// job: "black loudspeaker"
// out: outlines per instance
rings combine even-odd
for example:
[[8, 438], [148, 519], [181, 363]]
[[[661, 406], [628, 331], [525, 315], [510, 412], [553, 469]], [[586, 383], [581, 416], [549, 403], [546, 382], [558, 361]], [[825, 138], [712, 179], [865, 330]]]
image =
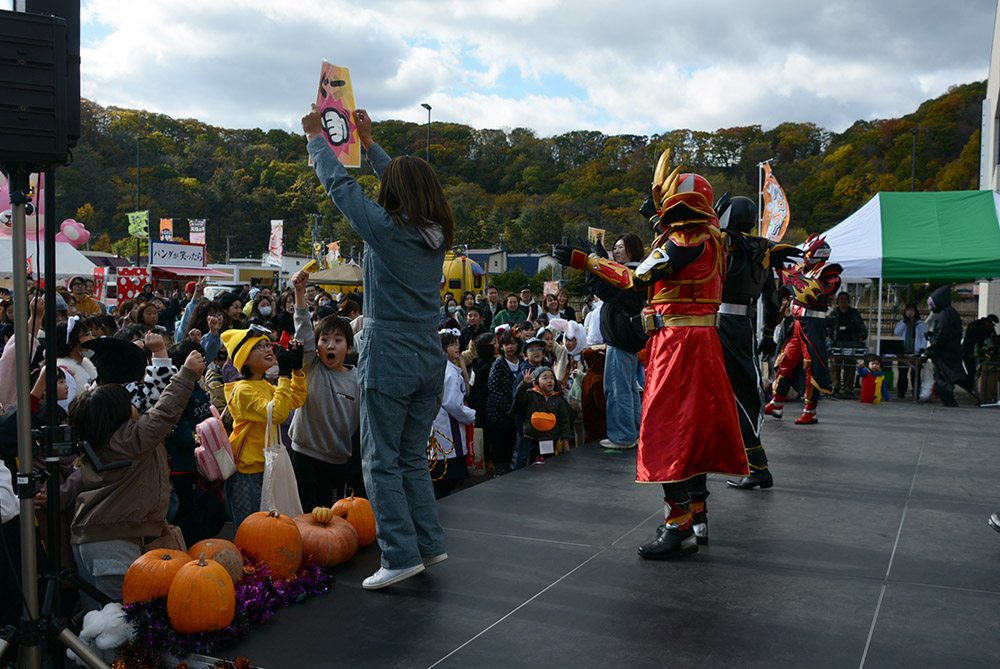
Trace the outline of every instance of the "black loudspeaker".
[[7, 168], [17, 165], [39, 172], [65, 163], [68, 155], [66, 45], [66, 22], [61, 18], [0, 10], [0, 164]]
[[14, 7], [16, 11], [60, 17], [66, 21], [67, 56], [67, 132], [70, 147], [75, 147], [81, 131], [80, 107], [81, 89], [80, 69], [81, 61], [80, 52], [81, 36], [80, 0], [15, 0]]

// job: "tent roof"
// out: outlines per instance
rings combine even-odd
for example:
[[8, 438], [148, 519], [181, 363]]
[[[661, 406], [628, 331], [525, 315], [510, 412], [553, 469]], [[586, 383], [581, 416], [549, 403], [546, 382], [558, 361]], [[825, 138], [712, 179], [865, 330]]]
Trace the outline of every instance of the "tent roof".
[[[95, 265], [71, 244], [64, 242], [56, 242], [56, 273], [59, 278], [67, 278], [74, 275], [91, 276]], [[44, 265], [45, 243], [40, 241], [36, 244], [35, 240], [29, 240], [26, 245], [27, 257], [32, 259], [31, 264], [35, 278], [44, 277]], [[0, 275], [5, 277], [12, 276], [13, 266], [13, 238], [0, 238]], [[36, 249], [38, 255], [36, 259]]]
[[352, 263], [346, 263], [336, 267], [312, 273], [309, 277], [310, 282], [328, 285], [342, 285], [359, 286], [363, 285], [363, 272], [361, 267]]
[[911, 193], [882, 192], [824, 235], [831, 247], [831, 260], [844, 266], [843, 276], [875, 278], [900, 282], [943, 282], [1000, 277], [1000, 221], [998, 217], [1000, 194], [988, 190]]

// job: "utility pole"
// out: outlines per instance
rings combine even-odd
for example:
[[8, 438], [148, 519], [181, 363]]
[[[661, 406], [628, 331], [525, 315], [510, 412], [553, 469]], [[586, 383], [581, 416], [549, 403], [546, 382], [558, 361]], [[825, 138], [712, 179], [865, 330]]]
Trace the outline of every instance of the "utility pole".
[[227, 265], [230, 264], [230, 240], [236, 235], [227, 235], [226, 238], [227, 243], [226, 262]]

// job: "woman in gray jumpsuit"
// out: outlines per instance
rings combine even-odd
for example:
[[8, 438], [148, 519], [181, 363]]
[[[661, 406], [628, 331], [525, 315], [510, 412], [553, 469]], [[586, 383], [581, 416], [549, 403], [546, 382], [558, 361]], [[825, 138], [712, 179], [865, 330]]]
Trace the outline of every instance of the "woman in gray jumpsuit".
[[366, 197], [325, 140], [321, 110], [316, 107], [301, 120], [316, 173], [328, 194], [364, 241], [364, 328], [360, 336], [358, 373], [361, 390], [361, 452], [365, 483], [375, 513], [378, 542], [382, 552], [381, 568], [363, 582], [364, 589], [378, 589], [406, 579], [447, 558], [426, 456], [426, 446], [442, 390], [446, 363], [438, 334], [440, 278], [445, 251], [452, 245], [454, 218], [435, 173], [424, 160], [409, 155], [392, 159], [371, 138], [371, 119], [361, 108], [354, 113], [358, 136], [381, 183], [377, 204]]

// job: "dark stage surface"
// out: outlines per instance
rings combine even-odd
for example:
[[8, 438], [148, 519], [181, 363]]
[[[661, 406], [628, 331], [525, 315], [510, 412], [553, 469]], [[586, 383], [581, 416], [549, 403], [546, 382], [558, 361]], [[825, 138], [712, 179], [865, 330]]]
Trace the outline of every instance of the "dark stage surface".
[[645, 562], [635, 552], [663, 519], [660, 487], [634, 484], [635, 452], [605, 452], [595, 444], [460, 492], [439, 503], [450, 559], [401, 584], [373, 592], [362, 590], [360, 581], [378, 568], [378, 547], [370, 546], [336, 571], [337, 582], [330, 592], [280, 612], [224, 657], [246, 656], [257, 666], [273, 669], [296, 667], [942, 667], [1000, 667], [1000, 537], [985, 521], [1000, 505], [1000, 409], [949, 409], [899, 402], [878, 406], [824, 400], [818, 426], [793, 426], [799, 406], [789, 404], [784, 421], [766, 418], [763, 435], [777, 485], [769, 491], [728, 490], [721, 477], [710, 477], [710, 544], [693, 557], [670, 562]]

